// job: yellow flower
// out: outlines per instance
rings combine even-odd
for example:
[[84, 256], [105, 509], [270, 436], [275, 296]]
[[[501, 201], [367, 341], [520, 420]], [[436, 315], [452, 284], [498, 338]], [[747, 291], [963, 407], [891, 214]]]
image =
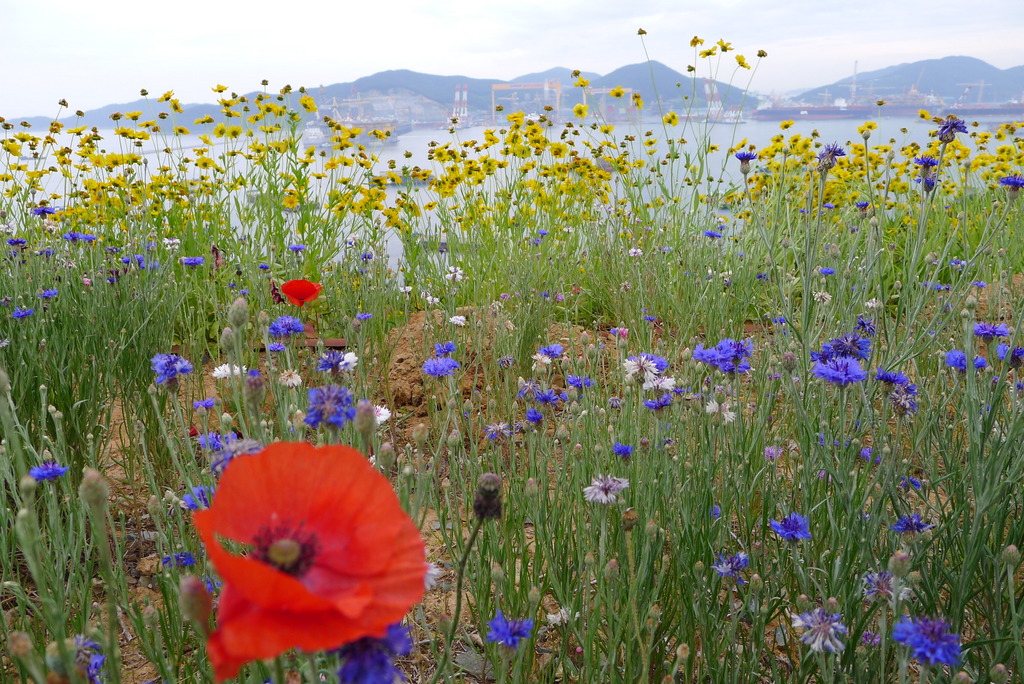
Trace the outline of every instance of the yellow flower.
[[663, 116], [663, 122], [665, 125], [674, 126], [678, 125], [679, 121], [678, 115], [674, 112], [670, 112]]
[[740, 68], [750, 69], [751, 67], [747, 62], [744, 56], [739, 54], [735, 56], [735, 58], [737, 63]]
[[227, 86], [222, 85], [218, 85], [212, 88], [213, 92], [217, 93], [221, 93], [227, 90]]
[[731, 43], [724, 41], [724, 39], [720, 39], [717, 42], [718, 47], [720, 47], [723, 53], [727, 52], [733, 49], [731, 46]]
[[644, 105], [641, 95], [637, 92], [634, 92], [631, 97], [633, 105], [638, 109], [642, 109]]
[[301, 97], [300, 96], [299, 101], [300, 105], [308, 112], [316, 112], [317, 108], [316, 104], [313, 98], [308, 95], [305, 95]]
[[704, 44], [705, 41], [698, 36], [694, 36], [690, 42], [690, 47], [697, 47], [700, 45]]
[[586, 78], [581, 76], [574, 81], [574, 86], [584, 88], [590, 85], [590, 81]]
[[614, 98], [621, 98], [625, 93], [624, 89], [620, 86], [615, 86], [610, 92], [609, 90], [609, 95]]
[[702, 50], [699, 54], [701, 58], [708, 58], [715, 55], [717, 52], [717, 47], [713, 46], [710, 49]]
[[764, 50], [762, 49], [757, 51], [757, 57], [762, 58], [768, 57], [768, 53]]
[[167, 91], [157, 99], [158, 102], [164, 102], [170, 100], [174, 95], [173, 91]]
[[575, 117], [582, 119], [586, 117], [588, 112], [588, 106], [581, 103], [574, 106], [573, 111]]
[[922, 109], [918, 112], [919, 117], [926, 120], [931, 118], [931, 117], [930, 113], [926, 110]]
[[606, 134], [610, 134], [614, 131], [614, 126], [609, 124], [602, 124], [599, 129], [601, 133]]
[[785, 130], [786, 130], [793, 126], [795, 122], [792, 120], [785, 120], [780, 123], [780, 129]]

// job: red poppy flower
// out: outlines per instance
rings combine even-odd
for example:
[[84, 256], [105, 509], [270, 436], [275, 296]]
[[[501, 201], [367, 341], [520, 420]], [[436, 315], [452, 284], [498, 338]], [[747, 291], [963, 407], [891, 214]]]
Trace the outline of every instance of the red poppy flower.
[[314, 300], [320, 295], [322, 288], [321, 284], [299, 279], [301, 280], [291, 280], [282, 284], [281, 291], [288, 299], [293, 304], [301, 307], [306, 303]]
[[[193, 513], [193, 521], [223, 582], [215, 629], [206, 644], [217, 682], [236, 676], [242, 665], [253, 660], [273, 658], [292, 648], [313, 651], [334, 648], [363, 637], [384, 637], [388, 626], [400, 620], [424, 594], [425, 550], [417, 526], [401, 508], [390, 482], [374, 470], [363, 455], [348, 446], [314, 447], [305, 443], [275, 443], [256, 454], [239, 457], [226, 466], [210, 508]], [[249, 546], [247, 555], [236, 555], [223, 548], [220, 537]]]

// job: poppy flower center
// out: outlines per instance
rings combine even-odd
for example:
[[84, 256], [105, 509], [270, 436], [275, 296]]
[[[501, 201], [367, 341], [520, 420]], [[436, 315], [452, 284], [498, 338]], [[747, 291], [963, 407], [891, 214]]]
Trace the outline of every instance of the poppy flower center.
[[297, 527], [284, 525], [274, 527], [266, 526], [259, 531], [254, 540], [252, 556], [292, 576], [301, 577], [311, 568], [319, 550], [319, 545], [315, 534], [302, 529], [301, 525]]

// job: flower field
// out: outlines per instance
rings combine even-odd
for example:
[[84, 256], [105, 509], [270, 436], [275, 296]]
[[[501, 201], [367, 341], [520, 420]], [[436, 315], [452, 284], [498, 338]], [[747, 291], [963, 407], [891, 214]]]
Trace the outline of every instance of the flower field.
[[172, 92], [151, 100], [151, 111], [114, 114], [110, 132], [53, 122], [47, 131], [0, 119], [0, 419], [2, 426], [0, 560], [4, 682], [439, 682], [1021, 682], [1024, 624], [1024, 336], [1017, 325], [1024, 302], [1024, 123], [987, 127], [951, 117], [934, 119], [929, 137], [903, 144], [879, 135], [874, 121], [852, 126], [846, 141], [791, 134], [788, 122], [769, 140], [740, 140], [740, 132], [685, 111], [654, 111], [639, 132], [591, 118], [585, 107], [565, 124], [516, 112], [482, 132], [439, 133], [423, 165], [404, 165], [336, 121], [330, 149], [303, 146], [300, 130], [317, 105], [302, 89], [241, 96], [218, 85], [220, 116], [186, 121]]

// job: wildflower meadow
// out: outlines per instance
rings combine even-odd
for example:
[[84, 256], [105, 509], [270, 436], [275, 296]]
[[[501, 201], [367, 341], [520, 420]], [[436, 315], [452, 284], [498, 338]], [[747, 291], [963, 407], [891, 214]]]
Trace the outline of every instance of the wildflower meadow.
[[[187, 121], [173, 92], [149, 100], [150, 110], [113, 114], [109, 131], [54, 122], [44, 130], [0, 118], [0, 422], [2, 426], [0, 563], [4, 682], [591, 682], [1022, 682], [1024, 639], [1024, 335], [1017, 324], [1024, 305], [1024, 122], [993, 125], [935, 116], [927, 135], [909, 141], [868, 120], [837, 141], [780, 129], [768, 140], [746, 140], [739, 125], [633, 98], [648, 124], [613, 125], [579, 105], [567, 121], [506, 111], [492, 128], [438, 132], [421, 165], [385, 140], [328, 120], [334, 136], [326, 149], [303, 144], [303, 124], [319, 115], [313, 96], [289, 87], [244, 96], [217, 85], [220, 114]], [[751, 65], [724, 42], [693, 40], [695, 63], [743, 75]]]

